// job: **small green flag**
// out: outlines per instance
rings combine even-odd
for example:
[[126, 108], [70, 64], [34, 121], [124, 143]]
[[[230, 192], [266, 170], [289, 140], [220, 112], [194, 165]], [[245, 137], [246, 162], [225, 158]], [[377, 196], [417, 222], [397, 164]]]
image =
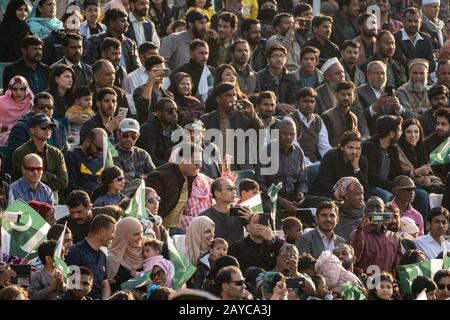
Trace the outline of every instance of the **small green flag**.
[[443, 269], [448, 270], [450, 270], [450, 257], [447, 255], [450, 254], [450, 252], [449, 251], [445, 251], [443, 257], [444, 257], [443, 260]]
[[277, 205], [278, 192], [282, 189], [282, 182], [280, 182], [277, 184], [272, 183], [272, 184], [269, 188], [267, 193], [269, 197], [272, 204], [271, 215], [272, 220], [275, 221], [276, 217]]
[[360, 288], [350, 282], [347, 282], [342, 285], [341, 290], [343, 300], [365, 300], [366, 298]]
[[249, 199], [240, 203], [239, 205], [243, 206], [247, 206], [251, 209], [253, 213], [260, 213], [264, 212], [262, 202], [261, 196], [262, 195], [258, 194]]
[[151, 270], [146, 272], [142, 272], [137, 276], [136, 276], [121, 284], [121, 289], [124, 290], [129, 290], [141, 287], [142, 286], [146, 286], [151, 283], [151, 279], [150, 276], [152, 271]]
[[59, 271], [63, 274], [64, 278], [67, 278], [69, 274], [69, 268], [65, 262], [59, 257], [58, 258], [55, 254], [54, 259], [54, 263]]
[[141, 182], [132, 199], [128, 207], [125, 211], [125, 215], [128, 216], [133, 217], [137, 219], [142, 218], [144, 218], [148, 219], [148, 214], [146, 209], [146, 205], [145, 188], [146, 188], [144, 179], [141, 179]]
[[167, 237], [167, 242], [169, 254], [169, 259], [174, 266], [174, 274], [172, 282], [174, 290], [178, 290], [184, 284], [193, 276], [197, 269], [196, 267], [192, 265], [187, 257], [182, 253], [178, 252], [175, 246], [171, 237]]
[[104, 136], [103, 139], [103, 166], [106, 168], [114, 166], [113, 158], [118, 156], [118, 152], [117, 151], [106, 136]]
[[430, 159], [430, 165], [443, 164], [445, 164], [450, 163], [450, 137], [448, 137], [445, 141], [434, 150], [431, 152], [429, 157]]
[[414, 280], [417, 276], [424, 276], [428, 277], [432, 279], [435, 273], [442, 268], [443, 264], [443, 259], [432, 259], [430, 260], [426, 260], [418, 263], [406, 265], [399, 265], [396, 269], [400, 280], [400, 284], [403, 292], [407, 293], [411, 293], [411, 285]]

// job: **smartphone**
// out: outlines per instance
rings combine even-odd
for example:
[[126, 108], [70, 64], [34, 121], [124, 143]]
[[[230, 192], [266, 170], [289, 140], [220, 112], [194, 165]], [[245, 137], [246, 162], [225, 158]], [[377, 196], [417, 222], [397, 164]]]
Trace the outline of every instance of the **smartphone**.
[[301, 277], [297, 277], [299, 278], [287, 278], [286, 281], [286, 287], [289, 288], [300, 288], [304, 286], [305, 282], [305, 278]]
[[305, 29], [310, 29], [311, 25], [311, 19], [299, 18], [298, 21], [299, 27]]
[[392, 222], [392, 220], [393, 216], [391, 212], [374, 212], [369, 214], [373, 223], [381, 224], [386, 223]]
[[238, 211], [240, 208], [240, 206], [233, 206], [235, 207], [231, 207], [230, 210], [230, 216], [238, 216], [238, 217], [240, 216]]
[[270, 226], [270, 215], [267, 213], [260, 213], [259, 216], [259, 224], [266, 226]]
[[392, 97], [394, 95], [393, 90], [393, 86], [386, 86], [384, 90], [384, 92], [386, 96], [390, 96]]
[[171, 73], [171, 70], [167, 68], [161, 69], [162, 71], [161, 76], [162, 78], [169, 77]]
[[239, 101], [234, 101], [234, 105], [236, 110], [243, 110], [244, 108], [244, 104], [243, 102], [238, 100]]
[[128, 108], [122, 108], [122, 106], [119, 110], [118, 115], [119, 116], [123, 118], [126, 118], [128, 112]]

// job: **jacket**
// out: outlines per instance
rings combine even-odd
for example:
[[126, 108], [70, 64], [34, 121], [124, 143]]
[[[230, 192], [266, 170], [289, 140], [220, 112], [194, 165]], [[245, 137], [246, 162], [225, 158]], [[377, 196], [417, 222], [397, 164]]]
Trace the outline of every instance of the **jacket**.
[[[299, 236], [296, 242], [296, 246], [300, 254], [304, 252], [311, 254], [317, 260], [325, 249], [324, 245], [317, 228], [314, 229]], [[340, 237], [335, 234], [335, 241], [334, 239], [335, 246], [340, 243], [347, 243], [344, 239]]]
[[431, 73], [436, 70], [436, 63], [434, 59], [432, 39], [428, 34], [419, 31], [417, 35], [420, 35], [424, 40], [418, 40], [415, 47], [410, 40], [402, 40], [402, 34], [403, 29], [393, 34], [396, 42], [396, 50], [394, 54], [394, 59], [398, 60], [405, 68], [405, 70], [408, 70], [408, 65], [409, 61], [415, 58], [422, 58], [429, 61], [429, 72]]
[[[133, 96], [133, 100], [134, 100], [137, 113], [137, 118], [138, 122], [142, 125], [146, 121], [153, 118], [156, 104], [158, 100], [157, 94], [153, 91], [152, 92], [150, 101], [144, 98], [142, 95], [145, 85], [145, 84], [135, 89]], [[161, 88], [162, 96], [163, 97], [174, 99], [173, 94], [169, 91]]]
[[269, 90], [274, 92], [277, 98], [277, 103], [285, 103], [295, 105], [296, 101], [297, 83], [294, 75], [285, 68], [284, 67], [279, 80], [279, 83], [274, 80], [268, 66], [267, 66], [262, 70], [257, 73], [257, 77], [256, 92], [266, 91]]
[[[52, 31], [49, 36], [44, 39], [43, 51], [42, 58], [42, 62], [50, 66], [56, 62], [64, 57], [62, 45], [62, 41], [67, 31], [61, 30], [57, 31]], [[84, 37], [82, 42], [83, 46], [83, 60], [86, 57], [87, 41]]]
[[[405, 67], [398, 61], [393, 59], [394, 58], [389, 58], [387, 66], [387, 81], [386, 86], [391, 85], [396, 89], [402, 85], [407, 82], [407, 75]], [[383, 60], [378, 53], [375, 53], [369, 57], [366, 62], [359, 66], [367, 74], [367, 66], [369, 62], [377, 60], [383, 61]], [[393, 76], [392, 78], [391, 73]]]
[[[345, 17], [338, 11], [333, 17], [333, 24], [331, 36], [330, 41], [336, 44], [340, 48], [345, 40], [355, 38], [358, 34], [358, 28], [355, 22]], [[353, 35], [351, 36], [345, 34], [345, 27], [349, 27], [352, 29]]]
[[[80, 61], [81, 69], [79, 74], [82, 76], [78, 76], [78, 74], [75, 69], [74, 72], [75, 72], [74, 85], [75, 87], [84, 86], [89, 86], [92, 80], [93, 73], [92, 68], [91, 66], [86, 63], [82, 61]], [[63, 58], [57, 61], [52, 65], [51, 65], [50, 69], [54, 69], [57, 65], [62, 64], [70, 65], [68, 63], [68, 62], [64, 56]], [[74, 69], [73, 66], [72, 69]], [[94, 99], [95, 101], [95, 96]]]
[[[80, 33], [85, 39], [89, 39], [92, 35], [91, 36], [89, 26], [87, 22], [88, 21], [85, 21], [81, 23], [80, 28]], [[106, 32], [107, 28], [104, 24], [99, 23], [98, 22], [100, 34]]]
[[47, 65], [40, 62], [37, 65], [36, 71], [39, 72], [42, 78], [42, 82], [43, 86], [42, 90], [38, 90], [37, 88], [33, 88], [31, 78], [30, 72], [30, 68], [25, 65], [23, 58], [22, 58], [6, 66], [4, 70], [3, 77], [3, 88], [8, 88], [9, 83], [13, 77], [19, 75], [24, 77], [29, 83], [32, 90], [35, 95], [40, 92], [45, 90], [47, 86], [49, 80], [50, 74], [50, 69]]
[[197, 270], [193, 276], [192, 281], [191, 287], [192, 289], [203, 290], [207, 287], [205, 287], [206, 282], [210, 283], [207, 278], [214, 266], [213, 267], [212, 263], [215, 262], [210, 259], [210, 255], [211, 254], [207, 253], [200, 258], [197, 265]]
[[[160, 44], [159, 40], [154, 23], [149, 19], [145, 17], [145, 21], [143, 24], [144, 34], [146, 42], [152, 42], [159, 46]], [[129, 26], [125, 35], [132, 40], [138, 44], [133, 24], [130, 19], [130, 15], [133, 13], [130, 13], [128, 19]]]

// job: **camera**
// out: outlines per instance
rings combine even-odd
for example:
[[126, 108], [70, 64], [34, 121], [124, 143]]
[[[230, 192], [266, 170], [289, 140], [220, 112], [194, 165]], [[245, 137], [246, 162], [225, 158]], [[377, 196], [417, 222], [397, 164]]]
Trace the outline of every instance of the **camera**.
[[392, 222], [392, 220], [393, 216], [391, 212], [372, 212], [374, 213], [370, 213], [371, 221], [378, 224], [388, 223]]

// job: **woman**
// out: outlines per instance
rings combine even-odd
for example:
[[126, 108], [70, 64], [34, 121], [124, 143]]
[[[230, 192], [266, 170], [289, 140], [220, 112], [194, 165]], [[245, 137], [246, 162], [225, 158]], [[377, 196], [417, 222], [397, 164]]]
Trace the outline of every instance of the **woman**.
[[158, 214], [159, 204], [161, 200], [156, 191], [152, 188], [145, 188], [146, 204], [146, 210], [148, 215], [148, 219], [141, 219], [141, 223], [144, 229], [144, 234], [151, 234], [157, 239], [163, 241], [163, 247], [161, 255], [166, 259], [169, 259], [168, 249], [167, 244], [167, 240], [168, 234], [166, 228], [162, 224], [162, 218]]
[[161, 258], [162, 259], [152, 259], [152, 262], [148, 270], [152, 270], [150, 276], [153, 284], [170, 288], [174, 287], [173, 286], [172, 282], [174, 274], [174, 268], [173, 264], [169, 261], [165, 259]]
[[54, 118], [62, 122], [66, 127], [68, 126], [67, 119], [65, 115], [66, 111], [73, 103], [74, 75], [73, 69], [68, 66], [64, 64], [60, 64], [53, 68], [50, 74], [49, 83], [49, 87], [47, 91], [54, 97], [55, 101], [55, 107], [53, 117]]
[[[242, 100], [247, 98], [245, 94], [241, 90], [238, 83], [237, 78], [237, 73], [232, 65], [228, 64], [222, 64], [216, 69], [214, 83], [213, 87], [215, 87], [219, 84], [223, 82], [229, 82], [235, 85], [237, 96], [237, 100]], [[205, 103], [206, 108], [206, 112], [211, 112], [217, 109], [217, 102], [215, 96], [211, 93], [208, 97]]]
[[185, 244], [185, 253], [193, 265], [197, 266], [199, 258], [208, 252], [213, 239], [214, 239], [214, 233], [215, 225], [213, 221], [209, 218], [205, 216], [200, 216], [193, 219], [190, 224], [187, 230]]
[[186, 9], [186, 14], [190, 12], [192, 10], [196, 9], [202, 12], [208, 16], [208, 17], [210, 21], [215, 12], [211, 0], [186, 0], [186, 5], [187, 11]]
[[14, 286], [9, 286], [0, 290], [0, 301], [3, 300], [29, 300], [28, 297], [27, 291], [20, 287]]
[[56, 0], [36, 0], [29, 19], [28, 20], [28, 24], [32, 33], [37, 36], [42, 40], [46, 38], [51, 32], [59, 30], [63, 28], [63, 24], [56, 16]]
[[351, 232], [358, 227], [364, 215], [364, 210], [365, 206], [364, 199], [364, 188], [357, 178], [351, 177], [343, 177], [334, 185], [333, 190], [336, 200], [340, 201], [339, 206], [339, 222], [334, 231], [338, 235], [348, 240]]
[[99, 207], [118, 204], [118, 203], [127, 196], [121, 193], [125, 187], [125, 178], [122, 169], [116, 166], [112, 166], [114, 167], [105, 168], [101, 174], [100, 178], [102, 186], [98, 189], [93, 192], [92, 199], [94, 200], [93, 207]]
[[0, 62], [12, 62], [17, 60], [22, 57], [21, 50], [21, 43], [22, 39], [32, 34], [30, 28], [26, 22], [26, 19], [28, 15], [28, 7], [24, 0], [11, 0], [8, 4], [1, 24], [0, 25]]
[[172, 11], [169, 7], [168, 0], [150, 0], [150, 8], [148, 16], [154, 23], [158, 36], [162, 39], [168, 35], [167, 30], [168, 27], [172, 21]]
[[34, 96], [30, 88], [26, 79], [20, 76], [14, 76], [11, 80], [5, 93], [5, 95], [0, 97], [0, 116], [1, 122], [0, 139], [0, 145], [4, 145], [8, 143], [8, 140], [11, 129], [21, 117], [30, 111]]
[[142, 227], [139, 221], [132, 217], [124, 217], [116, 225], [116, 231], [115, 236], [108, 251], [107, 264], [107, 274], [109, 279], [114, 281], [111, 285], [112, 292], [120, 290], [120, 285], [124, 282], [132, 278], [131, 273], [142, 269], [143, 263], [144, 261], [142, 253], [142, 240], [143, 236]]
[[386, 272], [382, 272], [374, 277], [376, 283], [375, 284], [374, 288], [370, 289], [368, 295], [368, 300], [401, 300], [401, 298], [397, 284], [392, 275]]
[[201, 102], [196, 98], [191, 95], [192, 85], [192, 80], [189, 74], [182, 72], [174, 74], [173, 81], [168, 89], [173, 93], [175, 101], [178, 107], [177, 111], [178, 115], [178, 124], [183, 126], [199, 118], [205, 113], [205, 109]]

